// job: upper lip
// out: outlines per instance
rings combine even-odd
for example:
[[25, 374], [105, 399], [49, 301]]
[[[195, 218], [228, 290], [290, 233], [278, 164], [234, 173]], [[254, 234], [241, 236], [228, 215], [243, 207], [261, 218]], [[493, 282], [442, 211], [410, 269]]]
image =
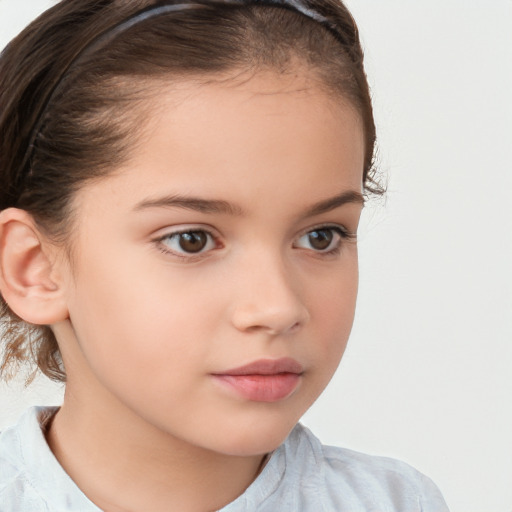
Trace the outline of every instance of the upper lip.
[[287, 358], [273, 359], [261, 359], [242, 366], [217, 373], [217, 375], [231, 375], [235, 376], [244, 375], [274, 375], [284, 373], [291, 373], [300, 374], [304, 372], [302, 365], [294, 359], [285, 357]]

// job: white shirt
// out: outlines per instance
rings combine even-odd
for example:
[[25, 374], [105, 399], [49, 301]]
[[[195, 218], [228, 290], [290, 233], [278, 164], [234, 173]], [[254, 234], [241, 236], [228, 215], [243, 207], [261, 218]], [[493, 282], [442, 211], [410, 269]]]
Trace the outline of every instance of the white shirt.
[[[273, 452], [263, 471], [242, 495], [219, 512], [448, 512], [447, 507], [437, 487], [426, 477], [406, 464], [389, 458], [371, 456], [345, 449], [323, 445], [307, 428], [298, 424], [279, 448]], [[17, 425], [6, 430], [0, 436], [0, 512], [102, 512], [80, 490], [59, 464], [48, 447], [42, 430], [57, 408], [31, 408], [22, 417]]]

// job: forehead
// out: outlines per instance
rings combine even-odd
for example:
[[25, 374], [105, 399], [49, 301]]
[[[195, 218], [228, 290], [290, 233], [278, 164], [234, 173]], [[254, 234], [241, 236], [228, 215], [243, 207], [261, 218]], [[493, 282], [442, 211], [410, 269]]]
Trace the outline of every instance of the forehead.
[[106, 179], [117, 192], [114, 196], [129, 203], [140, 202], [141, 195], [151, 196], [158, 192], [198, 194], [220, 198], [231, 194], [251, 202], [257, 200], [258, 191], [282, 201], [307, 187], [313, 195], [323, 196], [349, 189], [361, 191], [364, 154], [364, 140], [361, 117], [344, 98], [328, 94], [311, 75], [297, 71], [284, 74], [268, 71], [211, 81], [189, 80], [160, 86], [145, 105], [149, 114], [129, 158], [119, 170]]

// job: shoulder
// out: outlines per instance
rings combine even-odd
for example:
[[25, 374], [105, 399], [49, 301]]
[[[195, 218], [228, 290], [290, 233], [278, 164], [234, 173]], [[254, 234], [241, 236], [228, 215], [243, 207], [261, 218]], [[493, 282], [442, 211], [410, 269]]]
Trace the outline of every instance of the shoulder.
[[[17, 425], [8, 428], [0, 433], [0, 512], [23, 512], [33, 510], [44, 512], [48, 509], [44, 501], [39, 496], [32, 482], [31, 476], [27, 470], [27, 464], [25, 452], [33, 448], [32, 441], [33, 434], [39, 429], [38, 408], [32, 408], [26, 412]], [[31, 435], [30, 430], [35, 431]]]
[[444, 512], [448, 510], [439, 490], [430, 479], [406, 463], [390, 458], [370, 455], [343, 448], [323, 445], [307, 428], [299, 424], [291, 433], [286, 443], [287, 452], [287, 463], [297, 467], [302, 477], [310, 481], [314, 479], [319, 489], [323, 489], [325, 496], [337, 505], [338, 496], [343, 496], [344, 502], [363, 507], [361, 510], [412, 512], [416, 510], [426, 512]]
[[81, 491], [62, 468], [48, 446], [45, 437], [45, 429], [58, 408], [54, 407], [33, 407], [26, 411], [17, 424], [0, 435], [0, 512], [62, 512], [66, 511], [101, 512]]

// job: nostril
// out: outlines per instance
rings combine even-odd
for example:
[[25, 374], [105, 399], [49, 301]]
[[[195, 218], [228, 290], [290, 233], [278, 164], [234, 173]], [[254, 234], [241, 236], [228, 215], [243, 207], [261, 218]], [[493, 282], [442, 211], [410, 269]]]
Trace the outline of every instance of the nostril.
[[297, 332], [306, 323], [309, 316], [303, 305], [296, 304], [293, 308], [274, 309], [274, 310], [262, 308], [238, 308], [234, 313], [232, 319], [233, 325], [239, 330], [248, 333], [263, 331], [273, 336], [285, 334], [291, 334]]
[[246, 332], [261, 331], [273, 336], [293, 333], [299, 330], [309, 320], [309, 312], [299, 288], [295, 276], [289, 275], [290, 270], [279, 265], [273, 260], [265, 265], [260, 256], [258, 268], [264, 272], [255, 271], [254, 264], [243, 275], [243, 282], [238, 283], [238, 292], [231, 311], [231, 322], [238, 330]]
[[296, 322], [296, 323], [292, 325], [288, 331], [291, 333], [293, 333], [300, 329], [301, 325], [301, 323], [300, 322]]

